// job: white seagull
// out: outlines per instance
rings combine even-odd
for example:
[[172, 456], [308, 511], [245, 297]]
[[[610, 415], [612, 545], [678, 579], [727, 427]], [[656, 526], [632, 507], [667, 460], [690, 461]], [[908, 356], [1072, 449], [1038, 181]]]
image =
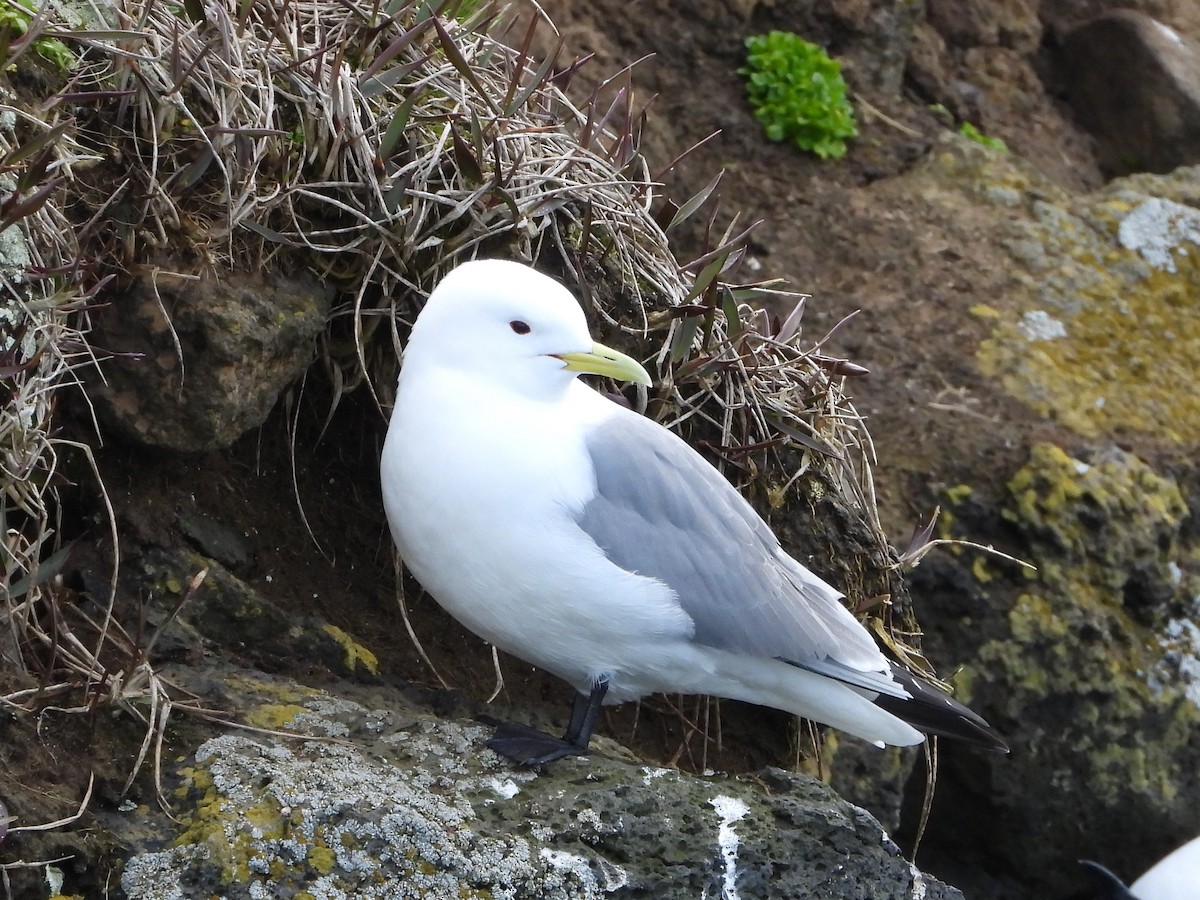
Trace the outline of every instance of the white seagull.
[[1149, 869], [1128, 888], [1113, 873], [1099, 864], [1088, 860], [1080, 861], [1096, 875], [1099, 890], [1095, 900], [1195, 900], [1200, 894], [1200, 836], [1177, 848]]
[[561, 284], [527, 266], [510, 261], [480, 260], [461, 264], [441, 281], [418, 316], [407, 345], [381, 464], [383, 503], [400, 556], [428, 592], [456, 619], [482, 639], [568, 682], [578, 693], [563, 739], [520, 725], [502, 724], [487, 746], [517, 762], [534, 765], [586, 751], [602, 703], [617, 704], [657, 692], [708, 694], [773, 707], [832, 726], [881, 746], [919, 744], [926, 733], [952, 736], [991, 750], [1007, 749], [986, 721], [933, 686], [885, 659], [868, 632], [842, 604], [842, 595], [786, 553], [769, 527], [720, 472], [666, 428], [610, 400], [577, 379], [584, 372], [649, 385], [650, 377], [637, 361], [593, 341], [581, 306]]

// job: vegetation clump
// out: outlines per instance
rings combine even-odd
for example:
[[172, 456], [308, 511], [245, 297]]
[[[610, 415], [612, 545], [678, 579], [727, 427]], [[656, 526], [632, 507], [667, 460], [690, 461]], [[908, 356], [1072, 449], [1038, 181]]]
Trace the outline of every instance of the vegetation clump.
[[1007, 144], [1002, 139], [987, 135], [969, 121], [963, 121], [958, 132], [965, 137], [990, 149], [1002, 152], [1008, 152]]
[[755, 116], [762, 125], [768, 139], [777, 142], [788, 140], [822, 158], [840, 158], [845, 154], [847, 140], [857, 136], [857, 127], [839, 62], [830, 58], [824, 49], [792, 33], [773, 31], [767, 34], [750, 36], [744, 41], [748, 50], [747, 63], [739, 72], [746, 77], [748, 99]]

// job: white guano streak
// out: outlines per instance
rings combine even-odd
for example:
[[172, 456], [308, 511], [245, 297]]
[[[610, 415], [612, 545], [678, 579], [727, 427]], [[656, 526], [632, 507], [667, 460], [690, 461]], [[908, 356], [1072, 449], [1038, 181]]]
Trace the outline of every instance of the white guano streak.
[[748, 815], [749, 807], [741, 800], [720, 794], [709, 801], [721, 819], [718, 830], [718, 844], [724, 867], [721, 900], [740, 900], [737, 888], [737, 863], [740, 841], [732, 825]]

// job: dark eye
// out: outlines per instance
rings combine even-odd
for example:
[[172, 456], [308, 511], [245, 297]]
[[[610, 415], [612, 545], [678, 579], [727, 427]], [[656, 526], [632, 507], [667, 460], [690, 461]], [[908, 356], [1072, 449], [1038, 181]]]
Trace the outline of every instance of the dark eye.
[[531, 330], [530, 326], [525, 322], [520, 320], [514, 320], [509, 323], [513, 332], [519, 335], [523, 335], [528, 334]]

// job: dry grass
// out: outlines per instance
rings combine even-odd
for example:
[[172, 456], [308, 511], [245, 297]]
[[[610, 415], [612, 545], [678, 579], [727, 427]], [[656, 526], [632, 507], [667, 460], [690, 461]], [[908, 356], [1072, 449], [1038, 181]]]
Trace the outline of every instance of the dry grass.
[[[4, 660], [35, 675], [39, 686], [0, 698], [10, 709], [52, 704], [77, 711], [108, 702], [135, 712], [148, 728], [137, 764], [158, 750], [168, 714], [187, 700], [155, 674], [148, 645], [112, 621], [113, 593], [94, 615], [68, 611], [52, 576], [63, 558], [56, 550], [54, 483], [64, 445], [52, 437], [55, 398], [89, 357], [86, 308], [107, 277], [138, 265], [189, 271], [301, 266], [340, 286], [345, 294], [324, 342], [323, 364], [338, 396], [364, 383], [385, 412], [406, 325], [440, 275], [464, 259], [483, 254], [526, 259], [564, 273], [602, 321], [625, 332], [627, 347], [650, 359], [660, 378], [650, 412], [671, 426], [708, 441], [722, 459], [761, 481], [777, 504], [799, 476], [817, 468], [886, 544], [874, 512], [870, 437], [841, 387], [857, 366], [821, 355], [827, 336], [807, 341], [802, 331], [803, 300], [773, 283], [738, 282], [750, 227], [716, 227], [717, 182], [678, 206], [658, 197], [658, 180], [636, 148], [644, 120], [626, 70], [576, 104], [565, 91], [574, 67], [528, 56], [539, 21], [524, 24], [488, 3], [466, 15], [463, 4], [368, 0], [225, 0], [176, 6], [151, 0], [98, 4], [108, 18], [88, 28], [49, 18], [36, 28], [67, 43], [80, 56], [58, 93], [9, 108], [20, 124], [0, 134], [0, 173], [21, 180], [16, 221], [30, 247], [33, 278], [11, 272], [4, 283], [2, 381], [8, 393], [0, 421], [5, 586], [0, 616]], [[704, 209], [710, 246], [682, 265], [670, 250], [669, 232]], [[764, 299], [797, 301], [796, 313], [778, 323], [756, 309]]]

